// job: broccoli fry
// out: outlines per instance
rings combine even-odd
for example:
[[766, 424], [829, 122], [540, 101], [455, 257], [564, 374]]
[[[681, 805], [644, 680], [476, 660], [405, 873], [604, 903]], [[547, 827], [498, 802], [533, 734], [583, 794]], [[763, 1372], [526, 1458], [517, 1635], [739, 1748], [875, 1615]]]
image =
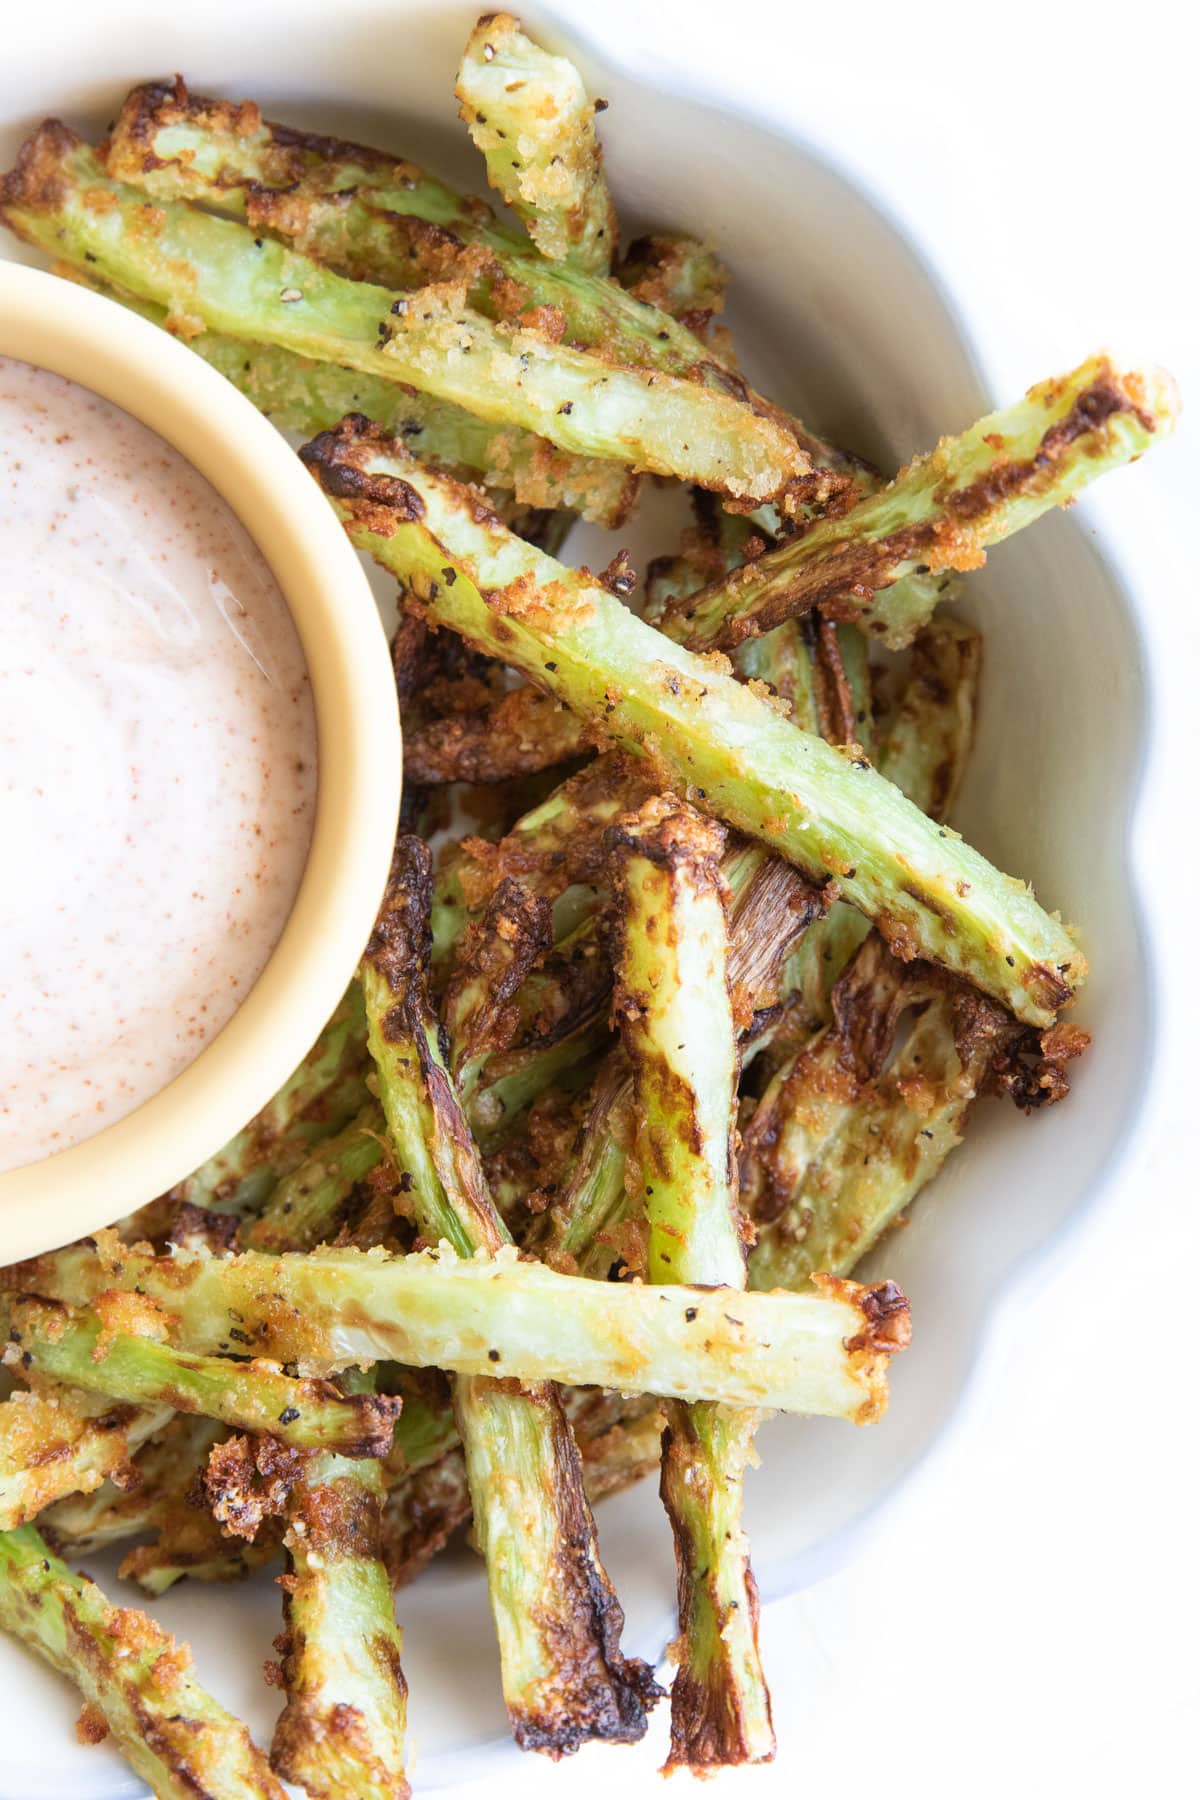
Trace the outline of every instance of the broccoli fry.
[[870, 1421], [885, 1409], [887, 1358], [908, 1341], [908, 1305], [893, 1284], [818, 1283], [813, 1292], [750, 1295], [724, 1289], [640, 1286], [576, 1280], [522, 1259], [507, 1245], [490, 1258], [465, 1259], [448, 1250], [392, 1256], [382, 1250], [330, 1249], [281, 1256], [185, 1254], [160, 1259], [101, 1237], [94, 1246], [73, 1246], [10, 1267], [2, 1276], [3, 1286], [83, 1306], [110, 1289], [141, 1290], [177, 1315], [179, 1342], [196, 1353], [211, 1353], [227, 1336], [237, 1313], [254, 1352], [326, 1373], [387, 1358], [407, 1365], [533, 1383], [550, 1381]]
[[316, 1144], [334, 1134], [351, 1119], [368, 1097], [364, 1079], [367, 1065], [365, 1019], [360, 991], [353, 983], [309, 1052], [292, 1075], [255, 1118], [172, 1191], [172, 1199], [241, 1214], [255, 1213], [277, 1181], [305, 1160]]
[[591, 103], [578, 70], [566, 57], [550, 55], [528, 37], [511, 14], [499, 13], [482, 18], [471, 31], [459, 68], [456, 94], [475, 145], [485, 157], [489, 182], [522, 219], [541, 254], [552, 261], [570, 263], [590, 273], [606, 274], [617, 242], [615, 213], [604, 178], [593, 118], [603, 103]]
[[1068, 374], [1036, 385], [1017, 404], [989, 415], [957, 437], [944, 437], [933, 452], [910, 463], [888, 486], [835, 519], [828, 519], [700, 591], [668, 605], [659, 624], [666, 634], [697, 649], [727, 648], [776, 627], [789, 617], [832, 604], [896, 648], [910, 641], [915, 621], [906, 605], [875, 596], [913, 572], [972, 569], [983, 563], [986, 550], [1055, 507], [1071, 502], [1094, 478], [1135, 458], [1171, 432], [1178, 412], [1178, 396], [1171, 378], [1156, 370], [1122, 370], [1100, 353]]
[[339, 275], [274, 239], [255, 238], [249, 227], [176, 202], [149, 204], [143, 194], [107, 176], [94, 153], [58, 121], [47, 121], [21, 149], [16, 167], [0, 183], [0, 216], [19, 236], [68, 261], [88, 264], [97, 278], [167, 307], [173, 324], [245, 339], [420, 388], [493, 422], [533, 431], [573, 454], [608, 456], [631, 467], [687, 479], [754, 502], [774, 498], [811, 471], [810, 458], [787, 428], [731, 393], [676, 377], [623, 368], [542, 337], [526, 325], [497, 325], [465, 305], [465, 283], [449, 283], [413, 296]]
[[[398, 1400], [372, 1395], [347, 1396], [329, 1382], [291, 1377], [269, 1362], [236, 1360], [230, 1356], [196, 1356], [176, 1349], [164, 1340], [169, 1322], [158, 1307], [122, 1297], [119, 1305], [74, 1310], [36, 1302], [0, 1302], [0, 1320], [9, 1338], [9, 1353], [32, 1375], [71, 1385], [129, 1405], [198, 1413], [245, 1430], [269, 1432], [300, 1447], [332, 1449], [350, 1457], [378, 1456], [389, 1447], [400, 1406]], [[236, 1325], [227, 1344], [241, 1341]]]
[[162, 1800], [195, 1800], [198, 1794], [220, 1794], [223, 1800], [284, 1800], [283, 1790], [244, 1727], [197, 1684], [187, 1646], [179, 1645], [143, 1613], [112, 1605], [91, 1581], [73, 1573], [55, 1557], [31, 1526], [0, 1535], [0, 1624], [77, 1685], [85, 1698], [88, 1720], [99, 1735], [110, 1735], [130, 1766]]
[[[499, 1644], [506, 1706], [517, 1743], [558, 1756], [593, 1738], [630, 1742], [642, 1736], [657, 1689], [646, 1665], [619, 1652], [623, 1615], [599, 1557], [593, 1521], [584, 1495], [579, 1455], [553, 1384], [538, 1380], [516, 1389], [467, 1372], [454, 1383], [454, 1405], [463, 1442], [476, 1534], [487, 1559], [490, 1597]], [[429, 850], [416, 839], [399, 841], [391, 879], [362, 967], [371, 1052], [379, 1073], [380, 1095], [397, 1167], [408, 1181], [407, 1199], [425, 1239], [447, 1241], [464, 1258], [495, 1256], [512, 1243], [488, 1191], [479, 1155], [462, 1115], [445, 1061], [426, 986], [432, 870]], [[470, 990], [463, 985], [452, 1008], [465, 1053]], [[476, 995], [476, 1016], [488, 1010], [488, 995]], [[491, 1348], [485, 1360], [493, 1372], [502, 1354]]]
[[107, 1479], [128, 1482], [134, 1451], [171, 1419], [171, 1408], [162, 1404], [139, 1407], [113, 1402], [105, 1396], [55, 1389], [35, 1392], [17, 1388], [0, 1406], [0, 1531], [25, 1524], [55, 1502], [71, 1494], [94, 1492]]
[[[734, 1122], [738, 1073], [737, 1037], [728, 974], [728, 938], [720, 872], [723, 833], [709, 821], [679, 802], [651, 800], [612, 832], [614, 883], [621, 905], [614, 1010], [634, 1075], [634, 1149], [645, 1198], [650, 1279], [744, 1287], [745, 1263], [736, 1193]], [[741, 1518], [743, 1472], [752, 1457], [757, 1413], [706, 1404], [691, 1406], [671, 1401], [663, 1445], [662, 1494], [675, 1536], [682, 1654], [673, 1686], [669, 1766], [716, 1767], [768, 1760], [775, 1755], [770, 1703], [758, 1652], [758, 1599]]]
[[[280, 429], [306, 435], [330, 428], [349, 413], [365, 414], [417, 447], [429, 462], [508, 494], [525, 508], [559, 508], [614, 529], [629, 517], [638, 499], [638, 478], [617, 462], [597, 457], [576, 457], [531, 433], [479, 419], [463, 408], [407, 385], [302, 356], [275, 346], [246, 342], [217, 332], [203, 331], [182, 341], [225, 377]], [[76, 268], [64, 263], [57, 271], [99, 290], [164, 329], [168, 325], [168, 309], [120, 289], [91, 282]], [[411, 759], [410, 739], [406, 737], [406, 767]]]
[[322, 1453], [306, 1458], [286, 1496], [284, 1541], [289, 1554], [278, 1677], [288, 1697], [273, 1734], [271, 1762], [278, 1774], [302, 1787], [313, 1800], [337, 1800], [349, 1792], [363, 1800], [405, 1800], [410, 1790], [405, 1775], [406, 1684], [401, 1667], [401, 1633], [395, 1619], [391, 1582], [383, 1558], [383, 1476], [378, 1463], [349, 1462], [337, 1455]]
[[301, 451], [346, 521], [352, 540], [407, 583], [411, 603], [431, 624], [448, 625], [479, 649], [502, 657], [633, 750], [642, 749], [703, 808], [753, 836], [818, 880], [833, 875], [843, 897], [868, 914], [903, 955], [925, 955], [970, 979], [1031, 1024], [1049, 1025], [1087, 967], [1068, 934], [1021, 888], [960, 840], [944, 833], [871, 768], [865, 757], [798, 730], [752, 690], [639, 621], [607, 591], [510, 536], [456, 483], [422, 468], [379, 433], [350, 421]]

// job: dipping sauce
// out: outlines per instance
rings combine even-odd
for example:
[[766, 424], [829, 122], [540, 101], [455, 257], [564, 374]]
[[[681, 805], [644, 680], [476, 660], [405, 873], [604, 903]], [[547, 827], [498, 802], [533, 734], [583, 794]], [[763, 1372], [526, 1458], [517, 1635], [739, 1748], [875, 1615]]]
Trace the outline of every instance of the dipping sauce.
[[189, 463], [149, 429], [100, 397], [48, 371], [0, 357], [0, 1172], [80, 1142], [123, 1117], [181, 1072], [227, 1022], [258, 977], [287, 920], [304, 870], [313, 826], [317, 768], [315, 720], [303, 653], [285, 601], [262, 556], [224, 501]]

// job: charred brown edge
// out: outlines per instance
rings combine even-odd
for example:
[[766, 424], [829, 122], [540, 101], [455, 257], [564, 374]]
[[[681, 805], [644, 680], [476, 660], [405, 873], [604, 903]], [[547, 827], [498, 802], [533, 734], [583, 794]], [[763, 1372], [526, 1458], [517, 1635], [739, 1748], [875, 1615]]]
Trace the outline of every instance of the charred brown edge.
[[[277, 1678], [288, 1698], [276, 1725], [271, 1748], [271, 1764], [278, 1774], [303, 1785], [315, 1753], [323, 1760], [337, 1743], [347, 1759], [376, 1764], [358, 1709], [347, 1703], [323, 1704], [297, 1686], [302, 1678], [306, 1638], [296, 1618], [293, 1596], [298, 1578], [293, 1575], [282, 1580], [284, 1629], [274, 1644], [281, 1658]], [[341, 1476], [329, 1482], [311, 1484], [301, 1479], [286, 1496], [288, 1528], [303, 1526], [305, 1546], [329, 1562], [364, 1559], [383, 1562], [381, 1501], [352, 1477]], [[407, 1685], [394, 1643], [380, 1633], [359, 1648], [387, 1670], [401, 1701], [407, 1697]], [[407, 1792], [407, 1783], [396, 1779], [398, 1771], [377, 1771], [392, 1778], [389, 1789], [398, 1798]]]
[[1066, 1065], [1084, 1052], [1090, 1043], [1090, 1035], [1080, 1027], [1061, 1021], [1043, 1032], [1033, 1028], [1013, 1029], [1002, 1036], [992, 1057], [984, 1083], [985, 1091], [1006, 1096], [1022, 1111], [1029, 1113], [1064, 1099], [1071, 1088]]
[[[743, 1719], [736, 1705], [737, 1685], [731, 1681], [721, 1636], [716, 1660], [706, 1680], [697, 1674], [684, 1654], [671, 1684], [670, 1746], [664, 1773], [682, 1767], [698, 1771], [745, 1765], [752, 1759]], [[666, 1408], [667, 1422], [663, 1433], [659, 1491], [672, 1528], [675, 1548], [680, 1639], [685, 1647], [691, 1643], [696, 1594], [688, 1573], [697, 1569], [698, 1561], [681, 1509], [673, 1504], [672, 1475], [676, 1465], [682, 1474], [695, 1439], [688, 1406], [672, 1401]], [[743, 1558], [743, 1576], [752, 1640], [757, 1650], [760, 1615], [758, 1588], [747, 1556]], [[707, 1585], [712, 1572], [704, 1569], [697, 1578]], [[769, 1694], [763, 1694], [769, 1722], [771, 1710]], [[772, 1760], [774, 1748], [768, 1756], [759, 1756], [756, 1761]]]
[[[639, 1742], [646, 1730], [648, 1712], [662, 1695], [651, 1668], [639, 1658], [624, 1657], [619, 1646], [625, 1614], [599, 1559], [594, 1521], [583, 1492], [581, 1457], [555, 1388], [544, 1384], [534, 1392], [547, 1407], [552, 1425], [552, 1452], [556, 1477], [551, 1490], [555, 1514], [560, 1603], [553, 1616], [534, 1610], [529, 1621], [533, 1628], [549, 1634], [558, 1688], [552, 1708], [509, 1711], [515, 1740], [524, 1749], [536, 1749], [557, 1759], [594, 1740], [620, 1743]], [[571, 1629], [572, 1642], [565, 1642], [565, 1628]]]
[[414, 778], [432, 786], [455, 782], [493, 784], [520, 775], [535, 773], [591, 751], [591, 727], [571, 714], [559, 700], [530, 685], [511, 690], [479, 712], [432, 720], [405, 734], [405, 761]]
[[[1101, 429], [1111, 416], [1132, 414], [1148, 432], [1157, 429], [1153, 416], [1131, 398], [1110, 362], [1103, 374], [1078, 396], [1067, 415], [1047, 428], [1035, 453], [1026, 459], [999, 462], [995, 468], [961, 489], [945, 488], [934, 496], [944, 516], [911, 525], [873, 540], [845, 541], [828, 557], [777, 582], [753, 613], [730, 616], [717, 634], [704, 636], [701, 647], [728, 649], [777, 627], [788, 618], [829, 606], [833, 617], [856, 618], [870, 607], [874, 594], [896, 581], [898, 567], [954, 537], [962, 527], [1024, 489], [1046, 484], [1063, 453], [1081, 437]], [[663, 617], [689, 619], [725, 585], [720, 580], [680, 600], [669, 602]]]
[[724, 827], [680, 798], [672, 796], [653, 796], [634, 812], [625, 815], [605, 830], [604, 843], [609, 856], [624, 854], [643, 856], [657, 867], [673, 874], [686, 871], [699, 887], [725, 890], [719, 864], [728, 836]]
[[[243, 138], [265, 130], [274, 148], [284, 151], [302, 151], [321, 161], [353, 161], [384, 172], [406, 167], [420, 173], [408, 158], [333, 136], [305, 131], [265, 119], [254, 100], [228, 101], [192, 94], [182, 76], [177, 74], [172, 82], [148, 82], [132, 89], [123, 103], [112, 134], [114, 142], [129, 146], [140, 154], [142, 167], [145, 172], [168, 166], [173, 159], [159, 158], [154, 149], [155, 136], [162, 128], [184, 122]], [[302, 162], [291, 172], [296, 180], [304, 172]]]
[[200, 1479], [200, 1490], [217, 1523], [230, 1535], [252, 1541], [265, 1520], [284, 1515], [292, 1489], [301, 1481], [315, 1453], [296, 1448], [268, 1435], [232, 1434], [213, 1446]]
[[[0, 177], [0, 210], [9, 206], [38, 213], [52, 213], [60, 203], [62, 193], [61, 162], [82, 144], [80, 137], [60, 120], [48, 117], [20, 145], [12, 169]], [[12, 229], [20, 231], [12, 220], [5, 219]]]
[[[764, 1016], [779, 1004], [779, 977], [785, 961], [807, 930], [826, 915], [837, 898], [837, 885], [831, 878], [818, 886], [780, 858], [769, 858], [730, 910], [728, 974], [737, 1016], [739, 995], [745, 995], [753, 1016], [738, 1020], [743, 1031], [752, 1033], [766, 1021]], [[758, 928], [759, 920], [770, 918], [774, 928], [769, 936]], [[774, 915], [783, 912], [782, 926]]]
[[458, 1018], [451, 1064], [456, 1076], [466, 1061], [488, 1049], [503, 1049], [511, 1042], [515, 1019], [511, 1004], [529, 973], [553, 944], [552, 910], [549, 901], [531, 892], [511, 876], [504, 876], [491, 896], [481, 917], [470, 922], [457, 945], [455, 966], [443, 1000], [443, 1016], [451, 1020], [461, 1011], [467, 989], [477, 983], [486, 983], [485, 992], [465, 1016]]
[[854, 701], [847, 676], [834, 620], [818, 616], [813, 622], [812, 643], [812, 662], [821, 735], [829, 742], [838, 745], [854, 743], [858, 738]]
[[363, 956], [377, 970], [397, 1002], [407, 995], [418, 972], [426, 966], [432, 945], [431, 914], [433, 890], [433, 860], [431, 851], [421, 839], [410, 835], [397, 840], [384, 897]]
[[236, 1213], [224, 1213], [181, 1199], [176, 1205], [165, 1236], [166, 1246], [192, 1250], [203, 1248], [218, 1253], [236, 1248], [240, 1229], [241, 1221]]
[[397, 842], [384, 900], [363, 956], [385, 982], [394, 1002], [381, 1021], [381, 1034], [387, 1044], [409, 1046], [415, 1054], [426, 1098], [441, 1133], [455, 1153], [461, 1199], [470, 1210], [471, 1228], [479, 1243], [493, 1253], [503, 1242], [485, 1185], [477, 1151], [446, 1069], [431, 1055], [427, 1032], [436, 1031], [443, 1062], [449, 1051], [430, 999], [427, 979], [432, 944], [431, 915], [433, 884], [432, 854], [421, 838], [404, 837]]
[[[845, 1062], [865, 1082], [876, 1078], [889, 1054], [901, 1013], [938, 993], [950, 1001], [950, 1020], [957, 1053], [964, 1064], [977, 1060], [981, 1040], [990, 1045], [992, 1068], [982, 1084], [990, 1091], [1008, 1093], [1025, 1111], [1061, 1099], [1067, 1091], [1065, 1064], [1082, 1053], [1090, 1039], [1083, 1029], [1062, 1024], [1045, 1029], [1023, 1026], [1004, 1006], [977, 991], [965, 978], [924, 959], [904, 960], [872, 933], [834, 987], [832, 1002], [836, 1027], [847, 1047]], [[879, 946], [868, 954], [887, 956], [895, 981], [895, 997], [885, 1016], [872, 1020], [873, 999], [869, 986], [856, 993], [855, 966], [870, 945]], [[1052, 977], [1059, 1007], [1072, 997], [1072, 990], [1057, 972], [1046, 971], [1048, 993]]]
[[868, 1285], [825, 1274], [815, 1274], [810, 1278], [820, 1292], [832, 1298], [838, 1298], [857, 1309], [862, 1322], [860, 1330], [844, 1341], [848, 1353], [889, 1356], [906, 1348], [911, 1340], [911, 1311], [908, 1299], [896, 1283], [890, 1280]]
[[372, 453], [386, 454], [404, 463], [412, 460], [405, 446], [379, 425], [360, 414], [348, 414], [335, 428], [318, 434], [299, 449], [300, 458], [327, 494], [367, 513], [363, 521], [380, 536], [390, 535], [400, 523], [423, 521], [425, 514], [424, 502], [412, 486], [398, 477], [367, 473], [362, 464]]

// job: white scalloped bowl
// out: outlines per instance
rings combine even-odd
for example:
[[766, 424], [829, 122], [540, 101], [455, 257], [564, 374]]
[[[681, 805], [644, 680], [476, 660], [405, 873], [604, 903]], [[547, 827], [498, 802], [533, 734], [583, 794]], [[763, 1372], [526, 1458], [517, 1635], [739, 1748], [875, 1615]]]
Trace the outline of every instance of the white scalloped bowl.
[[[825, 1575], [944, 1431], [959, 1407], [1004, 1290], [1059, 1248], [1124, 1160], [1144, 1114], [1158, 1031], [1158, 979], [1129, 845], [1153, 713], [1145, 629], [1132, 596], [1081, 525], [1089, 509], [1051, 517], [993, 553], [962, 608], [987, 630], [983, 706], [976, 750], [955, 823], [998, 864], [1032, 880], [1044, 902], [1081, 927], [1094, 972], [1076, 1016], [1096, 1034], [1070, 1103], [1032, 1120], [988, 1102], [907, 1230], [890, 1238], [873, 1260], [912, 1297], [914, 1346], [894, 1367], [892, 1408], [883, 1423], [863, 1432], [831, 1422], [774, 1421], [761, 1435], [763, 1467], [748, 1483], [748, 1523], [760, 1585], [769, 1598]], [[929, 272], [872, 203], [804, 145], [645, 83], [609, 55], [583, 58], [595, 90], [611, 100], [604, 139], [623, 230], [670, 224], [709, 235], [733, 268], [732, 322], [753, 379], [829, 434], [891, 466], [988, 409], [966, 334]], [[286, 32], [250, 11], [237, 24], [109, 6], [102, 40], [64, 44], [50, 22], [19, 27], [28, 42], [0, 70], [6, 166], [18, 132], [50, 110], [81, 126], [101, 126], [132, 82], [182, 67], [197, 90], [256, 96], [287, 118], [398, 146], [475, 188], [480, 178], [449, 98], [456, 55], [472, 16], [469, 7], [408, 5], [403, 12], [348, 3], [324, 20], [305, 5], [289, 9]], [[466, 1551], [440, 1559], [400, 1601], [419, 1784], [434, 1787], [490, 1770], [506, 1739], [482, 1572]], [[0, 1644], [0, 1794], [8, 1800], [103, 1800], [140, 1791], [108, 1750], [79, 1750], [71, 1734], [75, 1697], [14, 1648]], [[276, 1702], [258, 1673], [278, 1620], [278, 1590], [265, 1580], [239, 1590], [175, 1590], [154, 1611], [193, 1643], [202, 1677], [267, 1739]], [[628, 1616], [627, 1646], [655, 1657], [672, 1631], [673, 1577], [669, 1533], [651, 1482], [600, 1508], [602, 1548]]]

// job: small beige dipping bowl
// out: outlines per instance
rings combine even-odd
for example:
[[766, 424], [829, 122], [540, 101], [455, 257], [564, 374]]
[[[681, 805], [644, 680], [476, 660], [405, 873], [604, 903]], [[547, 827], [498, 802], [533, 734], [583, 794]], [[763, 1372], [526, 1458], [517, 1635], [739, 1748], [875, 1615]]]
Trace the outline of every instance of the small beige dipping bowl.
[[129, 1115], [73, 1147], [0, 1176], [0, 1264], [62, 1245], [123, 1215], [163, 1192], [220, 1147], [269, 1099], [309, 1049], [346, 988], [374, 920], [392, 854], [401, 783], [401, 732], [387, 644], [368, 581], [333, 512], [284, 439], [234, 388], [183, 344], [106, 298], [39, 271], [0, 262], [0, 355], [54, 371], [118, 405], [174, 446], [229, 504], [263, 554], [291, 611], [309, 668], [318, 735], [318, 792], [311, 849], [290, 918], [257, 982], [233, 1017], [184, 1071]]

